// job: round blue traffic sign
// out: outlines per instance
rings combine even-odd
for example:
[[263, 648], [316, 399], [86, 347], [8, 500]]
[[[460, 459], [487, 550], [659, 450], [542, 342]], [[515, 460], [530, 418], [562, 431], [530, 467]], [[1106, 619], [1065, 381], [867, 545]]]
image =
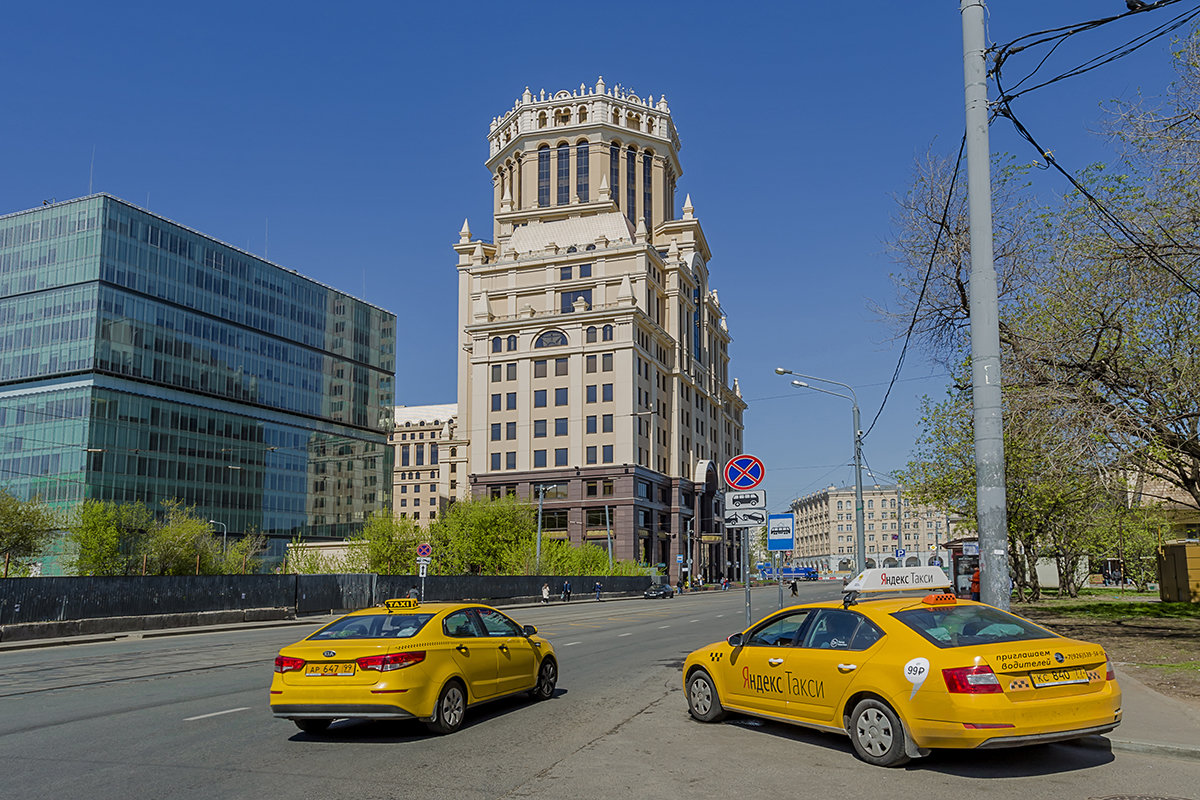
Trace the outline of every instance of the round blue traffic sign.
[[765, 476], [765, 469], [762, 461], [753, 455], [741, 454], [731, 459], [726, 465], [724, 475], [726, 483], [731, 489], [740, 490], [747, 490], [752, 489], [759, 485]]

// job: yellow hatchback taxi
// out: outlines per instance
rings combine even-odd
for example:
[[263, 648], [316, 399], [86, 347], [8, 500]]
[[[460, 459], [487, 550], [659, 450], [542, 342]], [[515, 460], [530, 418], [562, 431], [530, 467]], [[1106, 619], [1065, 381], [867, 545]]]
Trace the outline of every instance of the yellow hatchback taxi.
[[303, 732], [320, 733], [338, 718], [389, 719], [420, 719], [435, 733], [451, 733], [461, 727], [467, 708], [526, 691], [539, 700], [553, 696], [559, 671], [553, 646], [530, 625], [522, 627], [494, 608], [472, 603], [423, 604], [413, 599], [398, 599], [342, 616], [301, 641], [282, 649], [276, 659], [269, 704], [275, 717], [292, 720]]
[[856, 754], [867, 763], [896, 767], [937, 748], [999, 748], [1051, 742], [1110, 732], [1121, 720], [1121, 693], [1102, 647], [1060, 636], [1025, 619], [981, 603], [956, 599], [942, 570], [934, 567], [865, 570], [845, 587], [844, 601], [806, 604], [782, 609], [742, 632], [693, 652], [685, 661], [682, 677], [691, 715], [702, 722], [715, 722], [731, 711], [849, 735]]

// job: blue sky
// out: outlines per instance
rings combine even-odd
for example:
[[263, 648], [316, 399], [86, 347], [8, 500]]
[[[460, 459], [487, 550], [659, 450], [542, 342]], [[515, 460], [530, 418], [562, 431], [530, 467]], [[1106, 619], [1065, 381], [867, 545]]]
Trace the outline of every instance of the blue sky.
[[[877, 412], [900, 349], [871, 306], [891, 304], [891, 263], [885, 249], [896, 194], [904, 192], [915, 159], [931, 148], [953, 153], [963, 132], [961, 21], [955, 0], [878, 0], [735, 4], [700, 1], [684, 4], [299, 3], [20, 3], [6, 10], [0, 137], [0, 214], [103, 190], [394, 311], [398, 316], [398, 402], [409, 405], [455, 401], [455, 242], [464, 217], [477, 235], [490, 238], [491, 181], [484, 167], [488, 121], [509, 109], [525, 87], [554, 91], [604, 81], [668, 99], [683, 143], [679, 202], [689, 192], [713, 250], [710, 269], [733, 335], [731, 370], [747, 399], [746, 450], [764, 459], [771, 507], [829, 484], [852, 482], [850, 407], [839, 399], [793, 389], [772, 371], [778, 365], [854, 385], [866, 427]], [[1027, 127], [1071, 169], [1105, 158], [1102, 103], [1113, 98], [1160, 93], [1171, 77], [1168, 37], [1115, 64], [1027, 96], [1016, 107]], [[918, 398], [942, 393], [946, 378], [914, 351], [864, 449], [879, 478], [905, 464], [919, 429]], [[1124, 12], [1121, 0], [992, 0], [988, 41], [1003, 43], [1026, 33]], [[1050, 75], [1124, 41], [1195, 4], [1185, 3], [1118, 21], [1061, 48], [1045, 69]], [[1003, 121], [992, 127], [992, 148], [1029, 160], [1031, 153]], [[1055, 174], [1036, 172], [1037, 189], [1048, 197], [1064, 188]], [[1030, 56], [1010, 59], [1007, 75], [1021, 75], [1035, 63]]]

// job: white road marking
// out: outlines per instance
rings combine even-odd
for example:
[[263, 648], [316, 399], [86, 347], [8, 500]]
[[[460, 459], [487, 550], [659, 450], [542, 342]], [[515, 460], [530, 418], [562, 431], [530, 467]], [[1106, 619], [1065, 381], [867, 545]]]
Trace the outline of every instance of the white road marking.
[[692, 623], [695, 623], [700, 621], [697, 619], [693, 619], [689, 621]]
[[573, 641], [575, 642], [570, 642], [563, 645], [561, 646], [571, 646], [576, 645], [582, 643], [579, 641]]
[[628, 633], [622, 633], [618, 635], [620, 637], [624, 637], [629, 636], [632, 634], [627, 632]]
[[719, 614], [718, 613], [717, 618], [720, 618], [724, 616], [724, 614]]
[[193, 721], [217, 716], [249, 710], [249, 707], [240, 707], [211, 713], [185, 718], [184, 721]]
[[670, 625], [662, 625], [664, 626], [659, 626], [659, 629], [665, 629], [670, 627]]

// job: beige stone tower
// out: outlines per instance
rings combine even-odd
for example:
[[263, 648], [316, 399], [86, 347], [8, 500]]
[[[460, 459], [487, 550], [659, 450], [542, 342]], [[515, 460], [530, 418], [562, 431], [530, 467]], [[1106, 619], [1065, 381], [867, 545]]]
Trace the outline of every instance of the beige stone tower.
[[708, 270], [711, 254], [689, 196], [676, 219], [675, 199], [680, 143], [665, 96], [644, 98], [599, 80], [594, 87], [553, 93], [526, 91], [510, 110], [490, 123], [488, 167], [494, 184], [493, 242], [475, 239], [465, 222], [458, 241], [460, 351], [458, 379], [459, 438], [470, 440], [467, 470], [473, 495], [514, 494], [542, 501], [544, 535], [613, 547], [614, 557], [667, 565], [673, 580], [690, 539], [696, 575], [711, 579], [735, 574], [741, 551], [723, 529], [718, 475], [726, 460], [741, 451], [745, 404], [728, 373], [730, 333]]

